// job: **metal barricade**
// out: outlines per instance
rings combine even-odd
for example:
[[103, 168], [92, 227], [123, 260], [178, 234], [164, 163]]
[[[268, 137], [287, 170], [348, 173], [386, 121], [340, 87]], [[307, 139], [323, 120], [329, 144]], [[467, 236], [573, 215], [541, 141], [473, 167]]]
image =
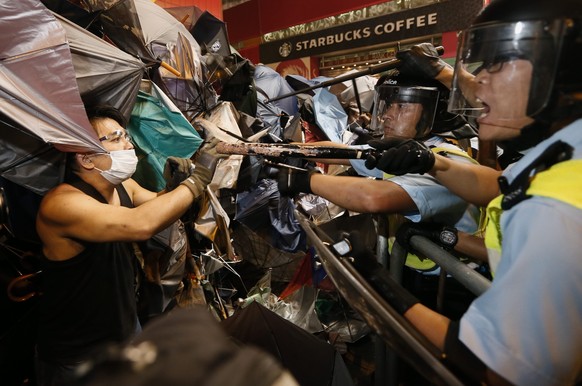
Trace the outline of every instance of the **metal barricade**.
[[375, 333], [383, 339], [387, 346], [419, 373], [431, 382], [437, 385], [460, 385], [464, 384], [444, 365], [442, 355], [439, 350], [435, 347], [402, 316], [395, 311], [367, 282], [356, 270], [348, 260], [335, 255], [329, 247], [335, 241], [307, 219], [304, 215], [296, 211], [296, 216], [301, 226], [305, 230], [309, 244], [315, 248], [328, 275], [340, 293], [353, 309], [357, 311]]

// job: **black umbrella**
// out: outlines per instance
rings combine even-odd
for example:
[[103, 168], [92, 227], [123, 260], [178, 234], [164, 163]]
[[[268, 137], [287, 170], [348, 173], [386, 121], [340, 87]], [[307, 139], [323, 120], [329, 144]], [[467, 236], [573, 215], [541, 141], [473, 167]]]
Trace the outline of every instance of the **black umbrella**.
[[[206, 308], [196, 307], [191, 309], [176, 309], [151, 321], [135, 339], [124, 346], [115, 345], [94, 356], [92, 361], [86, 367], [86, 373], [77, 385], [132, 385], [136, 386], [185, 385], [211, 386], [218, 385], [241, 386], [271, 386], [282, 379], [283, 370], [271, 356], [254, 348], [239, 348], [232, 344]], [[295, 385], [286, 372], [288, 382], [280, 384]]]
[[134, 1], [146, 47], [161, 62], [162, 68], [155, 72], [153, 80], [167, 94], [190, 121], [202, 112], [206, 112], [215, 105], [218, 98], [215, 91], [207, 80], [208, 76], [201, 53], [201, 48], [189, 31], [178, 19], [161, 7], [149, 0], [132, 0]]
[[221, 325], [228, 335], [245, 344], [258, 347], [266, 351], [279, 360], [282, 365], [288, 369], [302, 386], [353, 385], [353, 382], [341, 357], [334, 347], [325, 341], [316, 337], [256, 302], [252, 302], [249, 306], [239, 310], [231, 317], [222, 321]]
[[204, 11], [196, 21], [191, 30], [193, 36], [204, 49], [204, 53], [208, 52], [218, 54], [222, 56], [229, 56], [231, 52], [227, 31], [225, 23], [207, 11]]

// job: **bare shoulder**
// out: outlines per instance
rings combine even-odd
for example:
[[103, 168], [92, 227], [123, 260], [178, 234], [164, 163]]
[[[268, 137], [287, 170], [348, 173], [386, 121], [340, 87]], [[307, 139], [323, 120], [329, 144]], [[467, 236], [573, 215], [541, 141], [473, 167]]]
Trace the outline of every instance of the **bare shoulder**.
[[87, 205], [96, 204], [100, 204], [98, 201], [77, 189], [69, 184], [63, 183], [52, 189], [44, 196], [39, 209], [38, 220], [49, 222], [61, 222], [72, 213], [77, 213]]
[[69, 237], [72, 232], [77, 226], [79, 213], [83, 213], [86, 205], [91, 205], [91, 200], [98, 204], [97, 201], [68, 184], [62, 184], [47, 192], [42, 201], [38, 213], [36, 221], [36, 226], [37, 232], [43, 243], [43, 253], [48, 259], [55, 260], [64, 260], [76, 255], [83, 249], [83, 246]]

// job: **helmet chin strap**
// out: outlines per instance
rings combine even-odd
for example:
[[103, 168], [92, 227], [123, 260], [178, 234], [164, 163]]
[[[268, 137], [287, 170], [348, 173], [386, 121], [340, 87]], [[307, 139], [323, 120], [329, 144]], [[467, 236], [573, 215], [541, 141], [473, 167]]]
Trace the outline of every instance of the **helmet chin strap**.
[[551, 134], [550, 129], [550, 125], [541, 121], [534, 121], [533, 123], [523, 128], [517, 137], [503, 141], [499, 141], [499, 145], [503, 150], [518, 152], [529, 149], [550, 136]]
[[[547, 106], [538, 114], [534, 117], [535, 121], [522, 129], [519, 136], [507, 141], [500, 141], [499, 146], [504, 149], [520, 152], [534, 146], [548, 137], [565, 125], [578, 118], [582, 118], [582, 101], [576, 98], [571, 98], [564, 94], [560, 95], [554, 94], [551, 98]], [[568, 122], [564, 122], [565, 117], [568, 117]]]

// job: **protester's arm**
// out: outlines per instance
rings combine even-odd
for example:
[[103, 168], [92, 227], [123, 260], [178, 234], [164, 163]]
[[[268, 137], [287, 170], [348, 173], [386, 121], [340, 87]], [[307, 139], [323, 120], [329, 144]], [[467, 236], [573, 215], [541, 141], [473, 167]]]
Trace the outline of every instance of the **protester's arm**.
[[130, 196], [134, 205], [138, 206], [157, 197], [157, 196], [166, 192], [165, 189], [157, 193], [148, 190], [142, 187], [133, 179], [128, 180], [123, 182], [124, 187]]
[[118, 205], [104, 204], [68, 185], [62, 185], [53, 191], [44, 199], [39, 212], [37, 224], [45, 233], [55, 235], [59, 238], [65, 238], [90, 242], [125, 241], [133, 241], [146, 240], [176, 221], [188, 208], [192, 203], [195, 197], [187, 186], [180, 186], [173, 191], [150, 200], [134, 208], [128, 208]]
[[195, 166], [188, 177], [182, 181], [180, 177], [172, 186], [173, 190], [161, 195], [142, 189], [135, 181], [127, 181], [128, 193], [133, 200], [137, 197], [136, 208], [123, 207], [111, 197], [108, 204], [104, 204], [85, 194], [67, 184], [63, 184], [47, 194], [40, 207], [36, 224], [46, 237], [55, 240], [64, 239], [79, 240], [88, 242], [137, 241], [148, 239], [174, 222], [188, 209], [196, 198], [200, 196], [212, 178], [218, 159], [224, 157], [216, 153], [215, 147], [218, 141], [213, 140], [203, 146], [196, 160]]

